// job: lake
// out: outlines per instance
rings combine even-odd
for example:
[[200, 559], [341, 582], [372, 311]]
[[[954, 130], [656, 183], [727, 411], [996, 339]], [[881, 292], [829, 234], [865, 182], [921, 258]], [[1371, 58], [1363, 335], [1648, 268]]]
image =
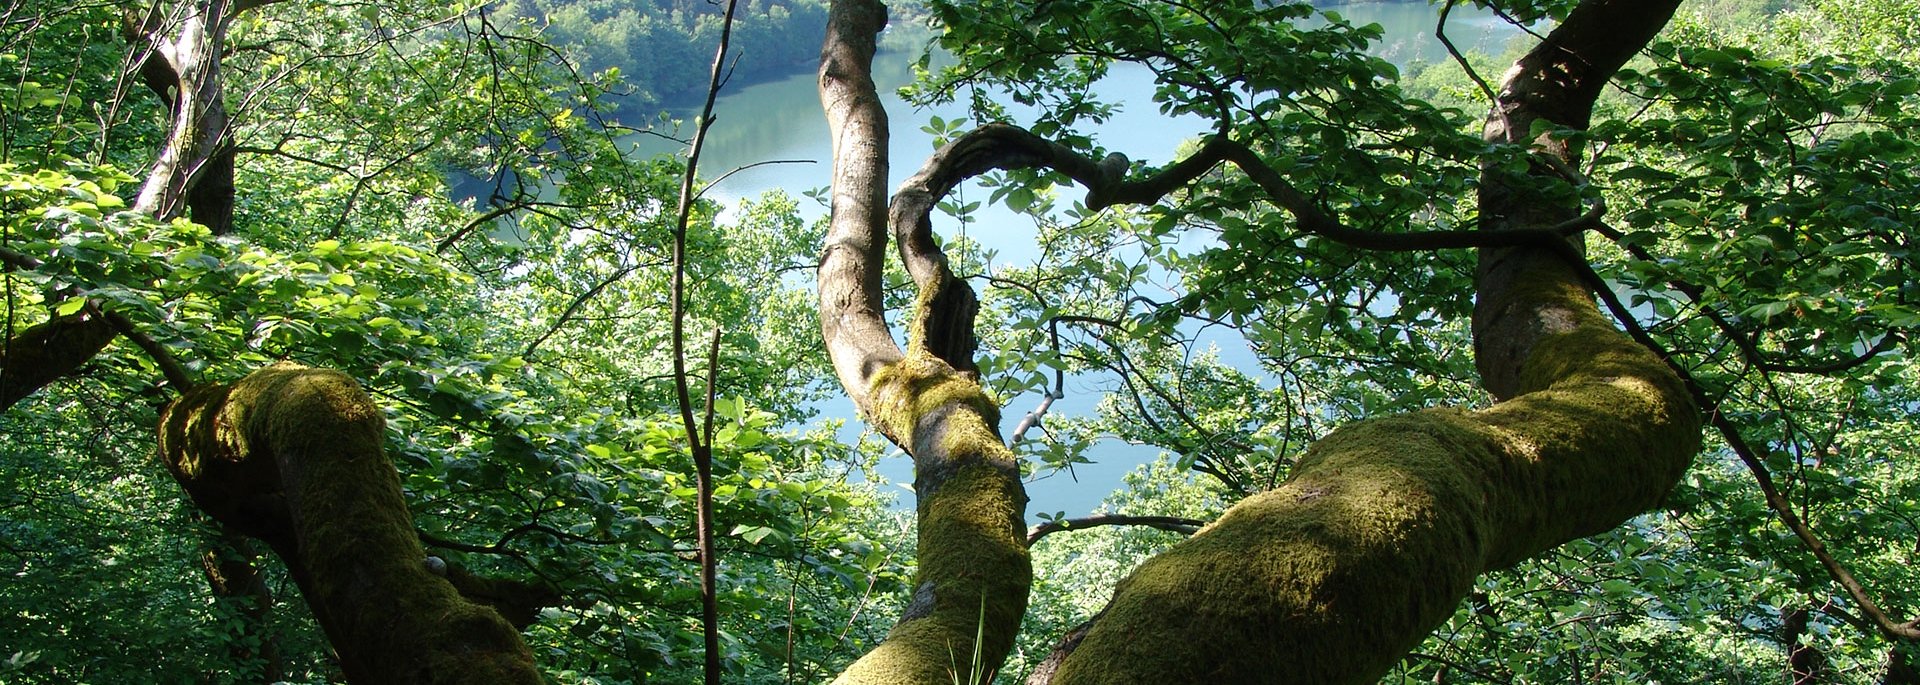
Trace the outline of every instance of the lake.
[[[701, 158], [701, 176], [713, 179], [734, 172], [708, 190], [707, 197], [729, 205], [780, 188], [797, 198], [809, 219], [825, 215], [825, 208], [802, 197], [805, 191], [826, 186], [829, 178], [830, 142], [812, 68], [806, 66], [788, 77], [725, 89], [717, 101], [714, 122]], [[1138, 65], [1118, 65], [1096, 87], [1106, 100], [1120, 104], [1120, 112], [1092, 133], [1103, 145], [1154, 166], [1168, 162], [1182, 142], [1208, 131], [1199, 119], [1169, 119], [1159, 113], [1151, 99], [1154, 86], [1150, 72]], [[932, 137], [919, 128], [930, 118], [964, 119], [968, 113], [962, 103], [915, 109], [893, 93], [912, 79], [910, 64], [918, 55], [918, 50], [884, 49], [876, 58], [874, 76], [890, 118], [891, 184], [903, 182], [933, 150]], [[1157, 450], [1110, 441], [1096, 446], [1088, 456], [1098, 462], [1029, 485], [1030, 511], [1084, 515], [1121, 484], [1123, 474], [1156, 457]], [[1439, 9], [1423, 1], [1323, 5], [1358, 25], [1381, 23], [1386, 34], [1374, 53], [1401, 66], [1450, 59], [1433, 33]], [[973, 238], [998, 251], [996, 263], [1029, 263], [1034, 257], [1032, 224], [998, 208], [984, 208], [970, 230]], [[1498, 54], [1518, 32], [1490, 13], [1465, 5], [1456, 8], [1449, 20], [1449, 37], [1462, 50]], [[1107, 378], [1068, 380], [1067, 398], [1053, 405], [1057, 416], [1092, 413]], [[882, 461], [881, 473], [896, 483], [911, 483], [911, 461], [897, 454]], [[1013, 398], [1004, 411], [1007, 431], [1039, 400], [1036, 396]], [[641, 136], [631, 139], [641, 155], [676, 150], [658, 137]], [[822, 416], [853, 418], [852, 405], [844, 399], [819, 406]], [[1244, 350], [1222, 349], [1230, 361], [1251, 359]], [[948, 236], [958, 225], [950, 219], [935, 229]], [[985, 199], [986, 192], [961, 189], [970, 199]], [[850, 420], [848, 439], [858, 435], [858, 423]], [[1017, 121], [1031, 112], [1012, 111]], [[674, 113], [691, 119], [691, 109]]]

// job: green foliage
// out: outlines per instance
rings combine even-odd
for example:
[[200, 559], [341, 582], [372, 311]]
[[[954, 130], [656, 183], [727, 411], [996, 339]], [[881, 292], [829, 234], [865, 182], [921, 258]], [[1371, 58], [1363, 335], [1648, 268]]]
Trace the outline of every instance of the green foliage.
[[[1625, 73], [1589, 133], [1562, 132], [1595, 154], [1582, 195], [1605, 198], [1616, 235], [1588, 239], [1597, 267], [1664, 348], [1676, 351], [1748, 442], [1761, 446], [1773, 477], [1897, 619], [1912, 614], [1899, 589], [1911, 586], [1913, 474], [1895, 457], [1911, 406], [1912, 254], [1915, 107], [1913, 3], [1892, 2], [1702, 5]], [[989, 178], [992, 200], [1041, 215], [1039, 265], [993, 270], [986, 308], [1002, 323], [983, 326], [986, 370], [1003, 397], [1052, 389], [1055, 371], [1099, 374], [1110, 393], [1095, 417], [1048, 416], [1045, 436], [1023, 446], [1047, 469], [1081, 464], [1105, 436], [1158, 446], [1233, 489], [1260, 490], [1284, 478], [1295, 450], [1346, 420], [1440, 404], [1481, 405], [1465, 324], [1473, 256], [1467, 253], [1370, 254], [1306, 235], [1233, 172], [1216, 171], [1163, 207], [1095, 214], [1053, 199], [1064, 179], [1029, 173]], [[1405, 82], [1360, 52], [1374, 34], [1338, 21], [1279, 23], [1314, 14], [1304, 3], [935, 3], [959, 64], [929, 76], [909, 94], [930, 101], [986, 84], [1035, 109], [1024, 124], [1098, 158], [1105, 151], [1087, 130], [1112, 110], [1094, 83], [1121, 61], [1142, 64], [1156, 75], [1160, 111], [1198, 115], [1250, 147], [1349, 226], [1382, 233], [1474, 226], [1471, 192], [1480, 166], [1527, 163], [1478, 142], [1478, 114], [1489, 104], [1453, 63], [1422, 69]], [[1479, 598], [1400, 669], [1405, 682], [1568, 682], [1604, 675], [1626, 682], [1724, 682], [1772, 676], [1784, 668], [1783, 614], [1811, 607], [1813, 631], [1798, 639], [1820, 648], [1847, 683], [1874, 678], [1887, 646], [1759, 499], [1751, 478], [1722, 445], [1704, 455], [1666, 513], [1483, 580]], [[1515, 18], [1563, 17], [1574, 3], [1498, 3]], [[1000, 102], [973, 100], [977, 122], [1013, 119]], [[1036, 612], [1062, 611], [1040, 581]], [[1505, 66], [1477, 54], [1471, 61], [1488, 78]], [[1055, 615], [1042, 631], [1057, 635], [1072, 621]], [[1035, 554], [1043, 579], [1054, 559]], [[941, 134], [966, 127], [936, 120]]]
[[[690, 457], [672, 408], [664, 345], [667, 211], [683, 169], [675, 159], [635, 159], [608, 120], [683, 97], [704, 77], [719, 24], [709, 3], [514, 0], [483, 13], [435, 2], [269, 5], [236, 19], [226, 64], [239, 156], [236, 230], [227, 236], [126, 211], [156, 145], [163, 104], [118, 75], [127, 51], [113, 6], [31, 7], [0, 25], [0, 243], [34, 265], [10, 262], [4, 280], [9, 334], [94, 300], [125, 316], [202, 380], [229, 380], [279, 358], [342, 369], [364, 383], [387, 411], [391, 454], [430, 552], [476, 572], [540, 582], [564, 596], [526, 634], [557, 682], [690, 682], [700, 665]], [[1569, 135], [1593, 154], [1582, 198], [1606, 200], [1612, 233], [1588, 239], [1594, 264], [1752, 444], [1799, 512], [1897, 616], [1909, 617], [1920, 472], [1905, 455], [1916, 434], [1914, 189], [1920, 186], [1920, 5], [1913, 0], [1691, 2], [1684, 20], [1620, 77], [1593, 130]], [[984, 278], [981, 371], [995, 398], [1060, 392], [1063, 374], [1091, 376], [1107, 399], [1080, 417], [1056, 413], [1017, 447], [1040, 475], [1087, 463], [1109, 437], [1165, 452], [1107, 502], [1114, 512], [1214, 518], [1231, 500], [1281, 483], [1304, 446], [1348, 420], [1445, 404], [1481, 406], [1467, 332], [1474, 256], [1463, 251], [1372, 254], [1308, 235], [1236, 173], [1219, 169], [1157, 208], [1091, 212], [1050, 173], [1000, 173], [944, 209], [967, 218], [991, 203], [1037, 218], [1037, 263], [1009, 269], [973, 236], [947, 239], [958, 272]], [[1299, 2], [1141, 3], [991, 0], [900, 11], [897, 26], [938, 19], [953, 67], [923, 60], [914, 100], [966, 99], [974, 121], [934, 119], [928, 132], [947, 139], [976, 122], [1014, 120], [1096, 158], [1107, 153], [1092, 130], [1122, 104], [1201, 118], [1249, 147], [1350, 226], [1385, 233], [1473, 227], [1480, 167], [1529, 163], [1478, 138], [1483, 96], [1451, 63], [1407, 74], [1367, 51], [1382, 35]], [[806, 280], [821, 233], [783, 193], [736, 207], [695, 206], [690, 337], [720, 336], [715, 439], [723, 636], [730, 682], [818, 682], [886, 632], [912, 570], [916, 544], [872, 475], [881, 448], [808, 423], [829, 389]], [[323, 642], [274, 564], [272, 630], [257, 634], [207, 591], [196, 564], [208, 534], [148, 460], [154, 406], [170, 395], [149, 355], [123, 342], [0, 418], [0, 679], [21, 683], [241, 681], [256, 671], [228, 648], [278, 641], [288, 681], [330, 678]], [[1777, 678], [1786, 661], [1786, 614], [1809, 609], [1807, 634], [1845, 683], [1874, 681], [1888, 648], [1761, 501], [1749, 474], [1716, 443], [1656, 514], [1482, 579], [1468, 601], [1388, 682], [1734, 682]], [[1103, 527], [1051, 536], [1035, 548], [1034, 608], [1006, 674], [1019, 675], [1043, 658], [1059, 633], [1103, 607], [1111, 585], [1176, 534]], [[742, 79], [785, 69], [817, 55], [822, 2], [745, 2]], [[1160, 84], [1152, 104], [1104, 102], [1098, 81], [1122, 63], [1144, 64]], [[1574, 2], [1498, 2], [1521, 21], [1560, 19]], [[1499, 61], [1474, 56], [1482, 76], [1500, 73]]]
[[[659, 0], [648, 2], [612, 2], [605, 0], [512, 0], [501, 5], [495, 14], [503, 22], [518, 23], [538, 31], [549, 42], [566, 53], [584, 74], [617, 74], [638, 91], [622, 97], [617, 104], [623, 112], [638, 114], [691, 102], [704, 95], [715, 46], [720, 33], [724, 4], [678, 0]], [[748, 0], [740, 4], [732, 37], [737, 77], [750, 80], [772, 75], [783, 75], [816, 59], [826, 23], [826, 3], [819, 0]]]
[[[1066, 631], [1100, 611], [1111, 597], [1111, 588], [1125, 577], [1137, 564], [1181, 539], [1180, 534], [1147, 528], [1116, 526], [1059, 533], [1045, 537], [1033, 549], [1035, 577], [1031, 606], [1021, 632], [1022, 638], [1003, 670], [1013, 682], [1024, 682], [1028, 672], [1046, 658]], [[1211, 479], [1203, 479], [1164, 456], [1128, 472], [1123, 488], [1104, 499], [1097, 513], [1174, 516], [1204, 520], [1216, 518], [1234, 498]]]
[[[0, 164], [0, 228], [11, 259], [5, 280], [9, 333], [90, 300], [124, 316], [200, 379], [233, 379], [280, 358], [339, 369], [362, 381], [388, 414], [388, 445], [429, 552], [476, 573], [530, 580], [563, 596], [527, 633], [543, 664], [561, 682], [679, 681], [699, 669], [700, 627], [684, 618], [697, 603], [690, 463], [664, 380], [666, 203], [684, 169], [676, 159], [638, 159], [601, 124], [617, 77], [581, 78], [546, 45], [480, 14], [425, 2], [374, 6], [278, 5], [243, 15], [231, 28], [228, 92], [249, 94], [233, 131], [240, 153], [234, 233], [220, 236], [187, 221], [160, 223], [127, 208], [153, 144], [125, 113], [153, 114], [142, 91], [92, 91], [121, 55], [91, 48], [119, 18], [101, 8], [41, 15], [4, 41], [9, 76]], [[824, 382], [808, 297], [797, 278], [765, 278], [767, 265], [802, 269], [819, 237], [778, 194], [731, 210], [702, 202], [695, 213], [692, 330], [723, 331], [714, 440], [727, 668], [741, 682], [813, 681], [877, 639], [911, 564], [910, 542], [874, 485], [849, 484], [849, 476], [871, 476], [876, 447], [841, 445], [830, 426], [804, 427]], [[8, 436], [50, 433], [46, 443], [8, 442], [5, 562], [26, 574], [0, 592], [9, 683], [243, 679], [253, 666], [220, 660], [228, 644], [278, 643], [288, 680], [328, 678], [325, 647], [282, 578], [269, 634], [240, 629], [231, 608], [212, 603], [195, 566], [205, 533], [185, 521], [178, 492], [149, 462], [154, 406], [168, 394], [149, 355], [123, 343], [6, 415]], [[100, 126], [73, 125], [77, 94], [97, 99]], [[102, 533], [139, 525], [138, 546]]]

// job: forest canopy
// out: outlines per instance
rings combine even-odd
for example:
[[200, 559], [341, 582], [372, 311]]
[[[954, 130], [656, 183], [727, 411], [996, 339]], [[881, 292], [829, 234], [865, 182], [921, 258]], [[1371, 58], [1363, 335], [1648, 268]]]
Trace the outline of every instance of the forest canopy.
[[[1920, 3], [1915, 0], [1437, 0], [1428, 34], [1457, 35], [1468, 16], [1512, 27], [1509, 49], [1399, 66], [1372, 53], [1385, 34], [1313, 2], [749, 0], [745, 2], [107, 0], [0, 3], [0, 285], [6, 299], [0, 390], [0, 682], [1473, 683], [1644, 682], [1920, 683], [1920, 462], [1913, 332], [1920, 323]], [[813, 184], [724, 205], [702, 194], [730, 170], [700, 164], [706, 131], [730, 121], [688, 106], [763, 78], [814, 69], [832, 151]], [[1030, 511], [1028, 487], [1072, 481], [1076, 466], [1146, 456], [1095, 511]], [[1129, 159], [1111, 122], [1123, 109], [1201, 125], [1166, 159]], [[963, 118], [902, 115], [872, 76], [885, 60], [913, 62], [909, 104], [963, 108]], [[1102, 84], [1119, 72], [1152, 79], [1151, 100], [1117, 102]], [[932, 134], [932, 153], [890, 160], [889, 130]], [[912, 482], [889, 483], [880, 465], [905, 462]], [[635, 138], [667, 141], [674, 153], [638, 154]]]

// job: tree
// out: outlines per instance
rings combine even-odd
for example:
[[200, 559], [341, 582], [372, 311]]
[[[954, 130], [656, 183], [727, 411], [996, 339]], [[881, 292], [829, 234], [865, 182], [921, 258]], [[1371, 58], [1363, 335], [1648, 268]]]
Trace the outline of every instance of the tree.
[[[1656, 34], [1678, 3], [1584, 3], [1507, 75], [1486, 133], [1490, 143], [1538, 147], [1540, 169], [1517, 175], [1492, 167], [1481, 180], [1482, 231], [1392, 239], [1350, 228], [1327, 213], [1228, 131], [1208, 142], [1203, 151], [1158, 175], [1129, 183], [1118, 169], [1016, 129], [985, 127], [950, 144], [882, 211], [885, 123], [866, 75], [885, 11], [876, 5], [836, 4], [822, 67], [822, 93], [836, 137], [836, 205], [821, 276], [823, 326], [840, 377], [864, 412], [916, 459], [922, 555], [914, 602], [886, 642], [843, 675], [843, 682], [929, 682], [941, 676], [944, 652], [968, 653], [977, 628], [988, 665], [1001, 661], [1018, 626], [1028, 573], [1019, 534], [1022, 497], [1012, 460], [992, 427], [992, 403], [970, 379], [974, 297], [948, 270], [926, 226], [932, 204], [963, 176], [997, 167], [1049, 167], [1090, 186], [1090, 205], [1153, 201], [1220, 162], [1231, 161], [1305, 229], [1324, 238], [1383, 248], [1485, 247], [1477, 280], [1475, 328], [1479, 367], [1499, 405], [1473, 414], [1439, 410], [1354, 424], [1325, 438], [1295, 465], [1286, 485], [1244, 500], [1199, 534], [1148, 561], [1117, 588], [1113, 602], [1068, 647], [1050, 682], [1172, 682], [1197, 676], [1221, 682], [1253, 682], [1281, 676], [1301, 682], [1367, 682], [1376, 679], [1449, 614], [1479, 573], [1507, 566], [1571, 539], [1605, 530], [1658, 503], [1697, 451], [1699, 419], [1683, 384], [1658, 358], [1614, 329], [1593, 305], [1590, 290], [1600, 284], [1564, 237], [1584, 227], [1579, 208], [1541, 188], [1538, 179], [1579, 164], [1576, 147], [1532, 131], [1586, 128], [1596, 98], [1615, 70]], [[878, 259], [889, 221], [921, 290], [907, 353], [894, 352], [878, 309]], [[934, 551], [952, 549], [958, 558], [941, 564]]]
[[[147, 117], [169, 126], [177, 113], [146, 108], [108, 78], [121, 55], [87, 38], [118, 35], [121, 14], [108, 5], [23, 11], [4, 45], [27, 85], [7, 98], [33, 107], [9, 112], [4, 184], [9, 349], [58, 351], [66, 364], [9, 353], [0, 383], [25, 399], [7, 413], [9, 511], [38, 511], [41, 500], [67, 503], [9, 529], [8, 559], [29, 579], [5, 594], [18, 677], [34, 683], [117, 677], [109, 657], [63, 640], [89, 589], [129, 585], [156, 618], [126, 631], [193, 637], [186, 656], [125, 666], [141, 678], [262, 682], [339, 677], [388, 682], [462, 678], [465, 668], [532, 679], [531, 651], [564, 641], [577, 645], [542, 666], [620, 678], [675, 678], [677, 663], [702, 650], [678, 617], [688, 602], [692, 491], [654, 350], [664, 328], [661, 308], [668, 227], [656, 204], [681, 181], [683, 165], [667, 159], [627, 159], [598, 103], [614, 82], [582, 78], [546, 44], [491, 24], [482, 13], [430, 3], [252, 8], [217, 23], [194, 20], [214, 6], [195, 1], [157, 5], [160, 36], [188, 24], [227, 35], [230, 44], [205, 48], [246, 106], [192, 145], [233, 148], [243, 197], [226, 232], [136, 209], [122, 194], [143, 184], [109, 162], [145, 167], [169, 137], [143, 134]], [[697, 331], [724, 321], [731, 348], [714, 389], [715, 505], [729, 527], [716, 532], [722, 554], [742, 554], [719, 584], [733, 670], [821, 670], [867, 631], [865, 617], [802, 616], [773, 606], [782, 591], [846, 613], [866, 598], [825, 596], [857, 581], [884, 593], [901, 562], [853, 523], [885, 515], [871, 489], [844, 482], [873, 452], [832, 450], [824, 436], [791, 430], [818, 364], [747, 358], [749, 347], [801, 359], [806, 301], [791, 284], [759, 278], [757, 268], [793, 262], [811, 243], [787, 198], [739, 207], [740, 238], [713, 236], [714, 204], [693, 203]], [[327, 638], [316, 638], [304, 611], [270, 597], [242, 608], [235, 596], [212, 607], [174, 580], [202, 563], [172, 548], [224, 538], [207, 517], [267, 542], [285, 564], [258, 564], [270, 588], [300, 587]], [[161, 452], [202, 511], [165, 487], [151, 498], [47, 497], [46, 493], [121, 492], [144, 461], [102, 463], [96, 472], [67, 463], [100, 437], [148, 435], [162, 399], [179, 391]], [[340, 449], [315, 451], [216, 427], [248, 423], [302, 402]], [[411, 639], [367, 632], [386, 621], [386, 601], [431, 603], [468, 618], [450, 632], [420, 628]], [[156, 538], [124, 553], [109, 535], [64, 536], [84, 521], [161, 516]], [[62, 316], [91, 322], [118, 313], [141, 347], [60, 334]], [[86, 557], [107, 558], [95, 585], [47, 581], [44, 567]], [[254, 588], [229, 560], [253, 561], [218, 549], [205, 562], [215, 588]], [[340, 568], [382, 581], [378, 592], [419, 590], [359, 603], [360, 583], [329, 584]], [[347, 486], [348, 496], [285, 497], [287, 477]], [[425, 643], [469, 656], [428, 664], [387, 658]], [[360, 540], [324, 561], [320, 527]], [[284, 507], [291, 498], [347, 515], [343, 520]], [[237, 647], [280, 644], [283, 663]], [[479, 185], [466, 176], [493, 181], [472, 200], [452, 188]], [[392, 99], [374, 106], [351, 94], [364, 89]], [[747, 665], [741, 652], [785, 657]], [[248, 382], [201, 385], [195, 375]], [[160, 95], [190, 90], [160, 82]]]
[[[613, 83], [580, 77], [540, 43], [460, 11], [462, 31], [399, 42], [376, 20], [364, 50], [341, 49], [326, 22], [363, 27], [356, 9], [283, 24], [248, 22], [269, 118], [231, 144], [232, 124], [171, 126], [153, 139], [149, 183], [53, 149], [6, 171], [8, 297], [41, 310], [8, 330], [9, 434], [57, 425], [78, 410], [66, 382], [167, 407], [114, 413], [158, 425], [161, 460], [204, 515], [275, 550], [353, 682], [538, 682], [548, 670], [671, 680], [696, 653], [744, 678], [803, 680], [836, 662], [839, 647], [796, 648], [802, 592], [886, 591], [896, 575], [858, 490], [821, 476], [829, 439], [772, 430], [795, 415], [822, 355], [867, 422], [915, 460], [916, 567], [888, 636], [839, 675], [847, 683], [987, 682], [1016, 646], [1035, 576], [1028, 546], [1049, 533], [1131, 520], [1186, 533], [1127, 574], [1098, 612], [1065, 632], [1028, 682], [1305, 682], [1583, 680], [1637, 648], [1673, 657], [1659, 678], [1710, 675], [1698, 649], [1627, 629], [1712, 618], [1764, 636], [1785, 676], [1845, 673], [1872, 655], [1886, 682], [1908, 680], [1916, 625], [1892, 588], [1912, 578], [1889, 541], [1911, 542], [1914, 473], [1885, 449], [1911, 433], [1912, 252], [1920, 81], [1906, 62], [1830, 50], [1792, 60], [1672, 17], [1680, 0], [1513, 1], [1499, 5], [1515, 22], [1555, 21], [1494, 83], [1459, 57], [1489, 112], [1482, 118], [1420, 100], [1364, 48], [1380, 31], [1314, 15], [1308, 3], [1117, 3], [1065, 0], [932, 3], [959, 64], [927, 77], [923, 98], [969, 89], [1039, 106], [1023, 128], [989, 95], [973, 99], [980, 127], [953, 136], [889, 199], [886, 119], [870, 76], [887, 9], [873, 0], [833, 2], [819, 75], [835, 146], [831, 209], [818, 274], [821, 349], [793, 339], [790, 284], [750, 276], [814, 238], [778, 198], [747, 210], [730, 236], [679, 165], [627, 160], [594, 112]], [[1125, 388], [1104, 418], [1214, 480], [1225, 510], [1200, 527], [1201, 505], [1026, 526], [1021, 449], [1079, 458], [1070, 432], [1022, 443], [1073, 369], [1110, 369]], [[1056, 273], [981, 274], [934, 234], [930, 217], [958, 184], [983, 175], [1011, 208], [1046, 209], [1069, 181], [1087, 188], [1064, 239], [1092, 246]], [[1091, 85], [1120, 61], [1152, 69], [1162, 110], [1207, 120], [1214, 132], [1157, 169], [1109, 153], [1077, 128], [1110, 112]], [[1509, 618], [1534, 596], [1570, 597], [1618, 609], [1559, 620], [1620, 629], [1570, 666], [1486, 664], [1460, 646], [1421, 647], [1435, 629], [1525, 662]], [[687, 628], [694, 585], [691, 505], [711, 492], [721, 521], [723, 566], [702, 647]], [[1277, 364], [1281, 393], [1213, 358], [1167, 351], [1194, 339], [1188, 321], [1235, 330]], [[179, 169], [218, 167], [221, 149], [266, 160], [235, 167], [236, 180], [311, 184], [315, 195], [247, 217], [230, 189]], [[684, 356], [654, 354], [669, 326], [675, 339], [712, 340], [704, 411], [724, 424], [697, 441]], [[173, 77], [219, 72], [224, 12], [268, 9], [192, 1], [165, 28], [201, 27], [204, 62]], [[1009, 370], [1045, 398], [1008, 444], [989, 372]], [[359, 78], [411, 95], [383, 122], [334, 91]], [[1645, 586], [1657, 578], [1753, 580], [1752, 595], [1718, 599]], [[470, 207], [448, 203], [444, 168], [470, 169], [491, 188]], [[1911, 48], [1892, 11], [1875, 15], [1875, 51]], [[911, 280], [904, 348], [894, 340], [886, 304]], [[84, 453], [60, 433], [46, 451], [8, 449], [10, 461]], [[1155, 268], [1182, 279], [1168, 298], [1137, 289]], [[228, 206], [175, 220], [201, 189]], [[137, 184], [177, 201], [126, 203], [117, 189]], [[1184, 492], [1161, 467], [1134, 491]], [[1793, 24], [1818, 45], [1827, 4]], [[159, 93], [216, 93], [200, 111], [221, 113], [218, 82]], [[1192, 254], [1169, 247], [1192, 229], [1214, 235]], [[663, 209], [676, 182], [693, 231]], [[34, 525], [31, 539], [51, 547], [61, 527]], [[974, 276], [1013, 295], [982, 301]], [[179, 99], [166, 103], [171, 125], [193, 118]], [[1747, 558], [1771, 559], [1779, 573], [1737, 568]], [[1854, 630], [1854, 644], [1819, 637], [1836, 625]], [[34, 112], [54, 140], [67, 120]], [[887, 273], [889, 235], [906, 275]], [[266, 85], [303, 83], [282, 100]], [[809, 571], [850, 581], [801, 583]]]
[[[886, 128], [863, 83], [875, 10], [838, 10], [822, 73], [822, 98], [836, 127], [836, 225], [822, 269], [822, 317], [843, 383], [873, 420], [892, 426], [930, 484], [953, 469], [940, 463], [1001, 460], [979, 440], [924, 441], [984, 402], [958, 385], [971, 368], [971, 301], [927, 234], [924, 213], [962, 178], [994, 169], [1040, 169], [1015, 176], [1008, 204], [1026, 207], [1045, 186], [1070, 179], [1089, 188], [1084, 209], [1173, 198], [1155, 228], [1184, 221], [1215, 226], [1225, 246], [1202, 261], [1207, 273], [1180, 304], [1238, 323], [1263, 312], [1261, 287], [1283, 291], [1268, 273], [1312, 273], [1329, 303], [1380, 320], [1373, 292], [1270, 255], [1327, 261], [1381, 279], [1407, 319], [1459, 310], [1426, 298], [1464, 297], [1440, 259], [1414, 261], [1432, 276], [1392, 276], [1355, 252], [1480, 248], [1472, 333], [1479, 374], [1497, 404], [1470, 414], [1433, 410], [1345, 425], [1307, 449], [1278, 488], [1246, 498], [1197, 535], [1144, 562], [1085, 631], [1074, 631], [1030, 682], [1373, 681], [1451, 614], [1479, 573], [1504, 568], [1578, 537], [1604, 531], [1661, 502], [1693, 459], [1705, 415], [1771, 493], [1768, 471], [1724, 414], [1740, 379], [1705, 379], [1644, 327], [1570, 239], [1592, 229], [1629, 253], [1629, 270], [1667, 261], [1637, 247], [1673, 228], [1676, 216], [1631, 212], [1629, 221], [1658, 230], [1627, 236], [1606, 223], [1604, 197], [1581, 170], [1619, 168], [1625, 181], [1647, 167], [1581, 156], [1585, 145], [1621, 143], [1629, 118], [1592, 127], [1606, 83], [1657, 34], [1678, 3], [1521, 3], [1505, 8], [1522, 16], [1555, 15], [1557, 27], [1486, 91], [1494, 103], [1482, 148], [1446, 136], [1445, 114], [1405, 100], [1378, 63], [1342, 51], [1369, 29], [1264, 32], [1261, 20], [1305, 8], [1144, 6], [1052, 2], [940, 4], [960, 65], [923, 93], [989, 83], [1042, 110], [1031, 131], [991, 124], [954, 139], [900, 190], [883, 215], [873, 157]], [[847, 672], [849, 683], [939, 678], [942, 652], [966, 654], [975, 629], [992, 665], [1016, 624], [987, 597], [975, 623], [965, 622], [984, 576], [1011, 592], [1018, 561], [1001, 559], [1005, 528], [997, 514], [965, 529], [927, 520], [946, 506], [923, 492], [920, 548], [995, 549], [972, 564], [922, 568], [915, 585], [934, 599], [932, 613], [908, 611], [892, 639]], [[1207, 117], [1220, 132], [1183, 161], [1128, 177], [1128, 163], [1069, 135], [1074, 119], [1102, 116], [1087, 86], [1117, 60], [1146, 63], [1163, 83], [1162, 110]], [[1837, 344], [1779, 348], [1694, 295], [1692, 304], [1748, 349], [1744, 363], [1801, 371], [1879, 361], [1904, 338], [1905, 315], [1860, 317], [1836, 326]], [[921, 288], [906, 353], [893, 352], [875, 311], [879, 244], [890, 231]], [[1910, 640], [1914, 623], [1890, 619], [1774, 493], [1772, 510], [1811, 548], [1880, 638]], [[1861, 86], [1878, 105], [1861, 118], [1871, 131], [1906, 115], [1905, 68], [1880, 66], [1898, 77]], [[1904, 250], [1876, 245], [1866, 292], [1899, 293]], [[1453, 162], [1479, 159], [1478, 207], [1461, 222], [1443, 202], [1468, 187]], [[1796, 196], [1795, 183], [1753, 177], [1731, 156], [1723, 163], [1691, 157], [1709, 170], [1731, 166], [1757, 197]], [[1623, 72], [1655, 105], [1696, 93]], [[1770, 316], [1795, 305], [1742, 289], [1745, 312]], [[1764, 149], [1832, 151], [1823, 139], [1788, 136]], [[894, 396], [897, 369], [932, 368], [911, 373], [927, 391]], [[1479, 231], [1406, 231], [1417, 215], [1422, 223], [1478, 224]], [[1727, 53], [1678, 49], [1679, 65], [1726, 58]], [[1017, 492], [977, 499], [987, 512], [1021, 499]], [[1912, 167], [1905, 143], [1887, 143], [1902, 172]], [[1699, 292], [1670, 271], [1657, 289]], [[1846, 361], [1824, 364], [1773, 363], [1773, 355]], [[1580, 293], [1598, 293], [1623, 332]], [[1674, 45], [1658, 45], [1654, 61], [1674, 60]], [[1205, 175], [1223, 161], [1235, 167], [1217, 181]], [[1046, 325], [1070, 319], [1043, 305]], [[1686, 319], [1656, 313], [1664, 328]], [[1664, 299], [1643, 289], [1637, 303]], [[982, 120], [1004, 115], [988, 103]], [[1699, 198], [1689, 184], [1672, 194]]]

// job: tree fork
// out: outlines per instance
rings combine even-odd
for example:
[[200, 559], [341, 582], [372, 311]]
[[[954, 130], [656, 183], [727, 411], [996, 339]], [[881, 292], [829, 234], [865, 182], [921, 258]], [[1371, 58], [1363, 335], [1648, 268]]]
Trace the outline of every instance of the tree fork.
[[384, 421], [377, 406], [353, 380], [338, 372], [282, 363], [262, 369], [230, 385], [206, 385], [185, 394], [162, 411], [158, 449], [165, 465], [201, 508], [223, 524], [264, 541], [283, 559], [338, 653], [347, 678], [356, 685], [418, 683], [539, 683], [540, 677], [518, 632], [493, 609], [465, 600], [450, 582], [429, 570], [400, 491], [398, 475], [383, 452]]
[[984, 679], [1005, 660], [1024, 614], [1032, 576], [1024, 532], [1025, 493], [1019, 480], [1017, 461], [998, 434], [998, 405], [979, 384], [973, 367], [975, 296], [965, 282], [954, 277], [930, 232], [897, 219], [892, 228], [902, 257], [920, 290], [905, 353], [889, 333], [881, 302], [881, 276], [888, 233], [886, 116], [870, 76], [876, 36], [886, 22], [886, 8], [874, 0], [837, 0], [831, 4], [819, 78], [820, 93], [832, 133], [834, 156], [831, 216], [819, 271], [821, 331], [839, 380], [865, 419], [914, 458], [920, 558], [911, 601], [887, 639], [844, 671], [837, 682], [866, 684], [971, 682]]

